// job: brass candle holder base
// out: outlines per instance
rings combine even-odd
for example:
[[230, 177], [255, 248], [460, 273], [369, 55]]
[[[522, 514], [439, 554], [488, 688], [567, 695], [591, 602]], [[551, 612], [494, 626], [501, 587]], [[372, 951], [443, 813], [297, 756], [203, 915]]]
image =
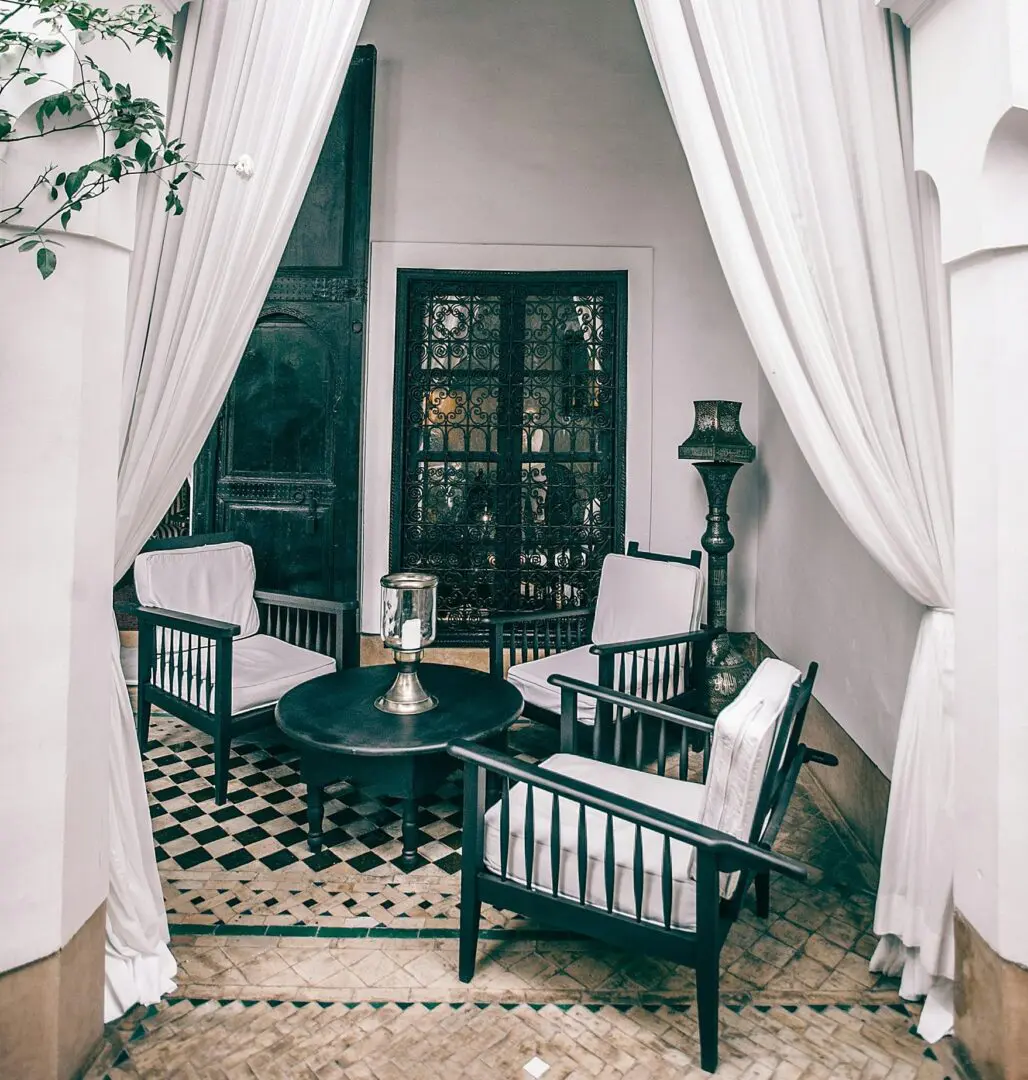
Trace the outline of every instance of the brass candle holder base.
[[438, 705], [438, 698], [426, 692], [420, 682], [417, 671], [424, 651], [420, 650], [396, 650], [394, 656], [398, 672], [392, 685], [386, 693], [375, 700], [374, 705], [379, 711], [397, 715], [413, 715], [429, 711]]

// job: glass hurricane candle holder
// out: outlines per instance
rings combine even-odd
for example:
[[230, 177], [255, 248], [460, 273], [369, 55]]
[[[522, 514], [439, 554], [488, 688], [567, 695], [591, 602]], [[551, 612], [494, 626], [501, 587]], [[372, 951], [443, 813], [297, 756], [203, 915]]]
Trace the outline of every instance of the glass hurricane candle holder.
[[417, 670], [422, 658], [424, 647], [432, 643], [436, 633], [436, 601], [438, 577], [426, 573], [403, 571], [381, 577], [382, 599], [381, 636], [384, 644], [394, 650], [394, 658], [398, 671], [393, 684], [387, 692], [375, 701], [375, 707], [384, 712], [407, 715], [421, 713], [436, 707], [438, 700], [424, 690], [418, 677]]

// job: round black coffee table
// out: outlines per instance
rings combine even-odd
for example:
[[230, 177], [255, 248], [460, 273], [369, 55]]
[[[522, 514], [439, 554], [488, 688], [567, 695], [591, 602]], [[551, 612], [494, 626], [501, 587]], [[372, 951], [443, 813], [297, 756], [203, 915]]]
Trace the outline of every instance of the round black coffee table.
[[419, 677], [424, 688], [439, 699], [437, 708], [411, 717], [384, 713], [374, 707], [374, 700], [388, 689], [398, 672], [395, 663], [369, 667], [353, 668], [315, 678], [284, 694], [275, 710], [277, 726], [299, 747], [301, 775], [307, 789], [308, 845], [313, 852], [321, 851], [324, 788], [344, 780], [370, 792], [403, 799], [402, 856], [405, 867], [416, 865], [418, 840], [417, 801], [433, 791], [458, 765], [445, 749], [455, 739], [501, 740], [507, 728], [520, 716], [524, 702], [515, 686], [478, 670], [439, 664], [420, 664]]

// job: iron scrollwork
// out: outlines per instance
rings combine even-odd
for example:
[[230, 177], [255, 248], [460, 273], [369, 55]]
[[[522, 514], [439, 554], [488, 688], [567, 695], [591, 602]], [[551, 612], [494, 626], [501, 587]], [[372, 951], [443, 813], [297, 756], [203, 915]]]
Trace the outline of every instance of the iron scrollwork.
[[333, 302], [337, 303], [355, 301], [363, 302], [368, 298], [365, 279], [351, 276], [341, 271], [280, 270], [274, 278], [267, 297], [267, 302]]
[[439, 640], [473, 644], [484, 639], [484, 618], [490, 611], [577, 607], [594, 601], [603, 556], [624, 546], [625, 275], [471, 274], [401, 271], [396, 391], [392, 562], [395, 568], [427, 570], [439, 576]]

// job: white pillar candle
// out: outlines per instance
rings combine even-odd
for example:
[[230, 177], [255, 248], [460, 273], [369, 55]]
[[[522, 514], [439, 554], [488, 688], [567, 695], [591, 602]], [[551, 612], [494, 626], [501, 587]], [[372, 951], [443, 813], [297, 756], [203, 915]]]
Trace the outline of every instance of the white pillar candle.
[[402, 625], [401, 632], [401, 649], [405, 651], [412, 651], [420, 649], [421, 645], [421, 625], [419, 619], [406, 620]]

